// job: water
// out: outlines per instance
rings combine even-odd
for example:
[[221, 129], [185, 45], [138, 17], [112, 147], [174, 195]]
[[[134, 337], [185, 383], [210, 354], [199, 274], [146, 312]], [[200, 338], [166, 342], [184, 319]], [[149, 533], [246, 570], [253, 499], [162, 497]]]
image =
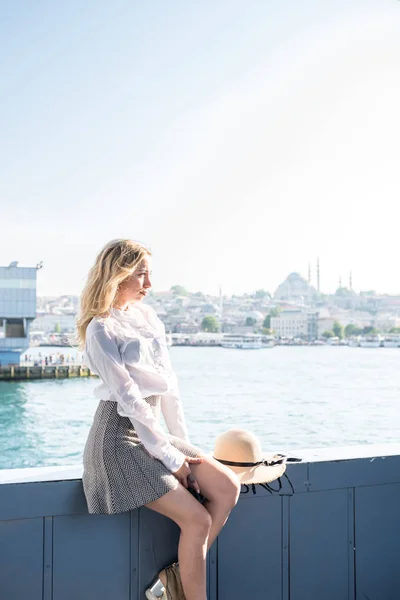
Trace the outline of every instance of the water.
[[[265, 451], [272, 450], [288, 451], [298, 448], [304, 448], [398, 442], [400, 438], [399, 405], [400, 393], [400, 349], [368, 349], [341, 347], [278, 347], [271, 349], [244, 351], [219, 348], [196, 348], [172, 347], [171, 352], [173, 364], [178, 375], [191, 441], [206, 451], [212, 451], [215, 436], [231, 427], [247, 428], [258, 436]], [[80, 379], [22, 382], [0, 382], [0, 468], [10, 468], [81, 464], [83, 448], [98, 401], [91, 395], [98, 379]], [[30, 349], [31, 354], [42, 352], [43, 356], [60, 349]]]

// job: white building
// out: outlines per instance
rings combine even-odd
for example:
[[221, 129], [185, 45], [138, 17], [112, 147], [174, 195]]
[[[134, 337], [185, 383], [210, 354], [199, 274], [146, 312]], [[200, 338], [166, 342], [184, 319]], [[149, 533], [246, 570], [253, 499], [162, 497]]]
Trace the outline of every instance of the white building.
[[18, 267], [18, 261], [14, 261], [5, 267], [0, 267], [0, 365], [19, 364], [20, 356], [29, 346], [29, 330], [36, 313], [36, 288], [37, 268]]
[[317, 321], [317, 327], [318, 329], [317, 334], [318, 338], [321, 338], [323, 333], [327, 331], [332, 331], [334, 323], [335, 323], [336, 319], [332, 317], [322, 317], [324, 318], [319, 318]]
[[308, 336], [308, 322], [307, 313], [301, 310], [284, 310], [276, 317], [271, 317], [271, 328], [277, 337], [284, 338], [293, 338], [301, 336]]

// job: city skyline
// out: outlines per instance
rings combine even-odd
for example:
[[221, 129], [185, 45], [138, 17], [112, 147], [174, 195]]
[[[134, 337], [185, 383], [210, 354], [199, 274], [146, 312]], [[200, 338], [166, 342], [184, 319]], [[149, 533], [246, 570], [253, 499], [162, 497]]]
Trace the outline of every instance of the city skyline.
[[[278, 284], [273, 288], [264, 285], [256, 288], [252, 288], [244, 289], [239, 292], [229, 292], [219, 285], [217, 290], [213, 292], [207, 291], [197, 287], [190, 289], [180, 281], [174, 281], [168, 288], [158, 289], [153, 285], [151, 290], [160, 293], [168, 291], [175, 286], [182, 286], [188, 293], [193, 294], [200, 292], [206, 295], [217, 297], [221, 294], [226, 296], [252, 294], [259, 290], [263, 290], [268, 293], [273, 297], [279, 286], [286, 281], [290, 274], [294, 273], [299, 274], [302, 279], [318, 291], [318, 284], [317, 279], [318, 267], [316, 262], [315, 274], [315, 278], [313, 279], [310, 263], [308, 265], [307, 275], [298, 271], [293, 271], [282, 277]], [[374, 292], [378, 295], [386, 295], [400, 296], [400, 291], [392, 293], [380, 290], [373, 286], [362, 289], [355, 289], [353, 283], [353, 272], [350, 270], [345, 278], [338, 274], [337, 286], [331, 291], [327, 291], [320, 286], [319, 292], [323, 295], [332, 295], [340, 288], [350, 290], [357, 294]], [[37, 293], [38, 297], [80, 296], [80, 293], [65, 292], [58, 294], [45, 294], [40, 292], [40, 274], [38, 274], [38, 284]]]
[[122, 0], [55, 3], [40, 0], [34, 4], [9, 3], [0, 23], [0, 49], [4, 57], [0, 82], [1, 97], [0, 202], [2, 210], [2, 236], [0, 264], [45, 262], [37, 280], [39, 295], [79, 294], [96, 255], [105, 243], [120, 236], [141, 240], [154, 251], [154, 288], [161, 290], [178, 283], [189, 289], [217, 294], [220, 285], [229, 294], [264, 288], [272, 292], [289, 272], [299, 272], [307, 280], [309, 262], [321, 257], [321, 292], [335, 292], [341, 275], [345, 282], [351, 269], [355, 289], [397, 294], [399, 202], [400, 122], [397, 109], [400, 104], [400, 4], [391, 0], [289, 0], [279, 3], [254, 2], [244, 10], [239, 0], [168, 5], [132, 4]]

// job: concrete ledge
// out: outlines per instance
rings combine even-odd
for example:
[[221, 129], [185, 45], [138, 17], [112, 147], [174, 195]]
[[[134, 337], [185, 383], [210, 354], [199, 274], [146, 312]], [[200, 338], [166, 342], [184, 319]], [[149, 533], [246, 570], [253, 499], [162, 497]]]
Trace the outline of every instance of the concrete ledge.
[[[301, 449], [287, 454], [302, 458], [302, 464], [306, 464], [320, 462], [328, 462], [347, 461], [357, 459], [370, 459], [371, 461], [387, 457], [400, 455], [400, 443], [389, 444], [367, 445], [340, 447], [333, 447], [309, 449]], [[28, 468], [6, 469], [0, 470], [0, 484], [11, 483], [18, 483], [71, 480], [77, 479], [81, 479], [83, 469], [82, 465], [72, 465], [70, 466], [57, 466]]]

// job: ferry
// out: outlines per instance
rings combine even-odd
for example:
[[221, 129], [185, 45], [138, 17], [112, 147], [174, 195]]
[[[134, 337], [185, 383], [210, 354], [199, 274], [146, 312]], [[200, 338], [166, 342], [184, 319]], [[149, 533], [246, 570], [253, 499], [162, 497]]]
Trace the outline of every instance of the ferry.
[[392, 335], [388, 334], [390, 335], [385, 336], [385, 337], [382, 343], [382, 346], [388, 348], [396, 348], [400, 347], [400, 337], [398, 334]]
[[261, 339], [263, 348], [271, 348], [275, 346], [276, 341], [274, 336], [272, 335], [263, 335]]
[[359, 343], [360, 347], [365, 348], [377, 348], [381, 346], [382, 339], [380, 335], [370, 335], [362, 338], [361, 338]]
[[225, 348], [250, 349], [260, 349], [263, 347], [262, 340], [262, 336], [257, 334], [224, 334], [221, 342], [221, 346]]

